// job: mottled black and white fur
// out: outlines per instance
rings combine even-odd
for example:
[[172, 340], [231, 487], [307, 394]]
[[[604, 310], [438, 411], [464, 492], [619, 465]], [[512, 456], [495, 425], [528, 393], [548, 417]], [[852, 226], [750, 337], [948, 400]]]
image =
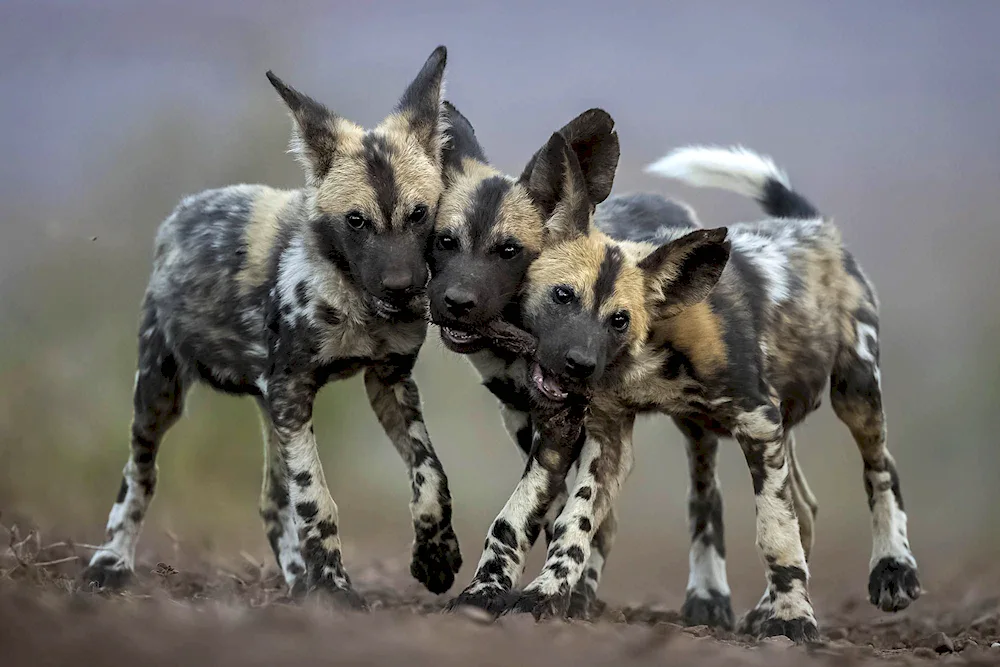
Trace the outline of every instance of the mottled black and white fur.
[[[652, 167], [655, 172], [697, 185], [722, 187], [755, 197], [772, 219], [712, 230], [672, 229], [636, 233], [631, 240], [612, 239], [579, 214], [530, 266], [521, 306], [525, 329], [539, 338], [529, 386], [537, 403], [560, 403], [576, 393], [588, 397], [584, 442], [536, 443], [541, 461], [549, 454], [575, 456], [579, 472], [569, 499], [557, 517], [543, 572], [512, 601], [512, 609], [542, 615], [565, 613], [573, 589], [584, 576], [596, 527], [608, 516], [633, 465], [631, 429], [638, 414], [669, 414], [687, 435], [692, 449], [705, 455], [694, 467], [711, 494], [694, 494], [709, 506], [703, 516], [710, 525], [721, 512], [713, 470], [717, 437], [732, 436], [744, 450], [753, 483], [757, 517], [757, 543], [766, 565], [768, 587], [759, 604], [744, 617], [739, 630], [760, 636], [783, 634], [800, 641], [819, 637], [808, 589], [808, 560], [816, 504], [796, 462], [792, 429], [818, 407], [828, 380], [834, 412], [849, 428], [863, 457], [865, 486], [872, 515], [873, 547], [868, 587], [872, 603], [887, 611], [902, 609], [921, 594], [916, 565], [909, 546], [898, 473], [886, 446], [878, 354], [878, 302], [870, 282], [843, 246], [836, 226], [789, 186], [787, 178], [771, 161], [744, 150], [693, 148], [676, 151]], [[531, 516], [548, 511], [562, 471], [536, 465], [524, 478], [536, 477], [532, 490], [519, 485], [508, 504]], [[717, 591], [724, 580], [707, 568], [702, 588]], [[513, 540], [507, 558], [523, 558], [523, 544]], [[714, 529], [705, 533], [705, 551], [717, 550]], [[631, 232], [616, 221], [604, 227], [624, 237]]]
[[[565, 223], [570, 201], [594, 214], [598, 224], [613, 220], [627, 221], [630, 233], [654, 233], [665, 228], [697, 226], [693, 210], [682, 204], [651, 193], [609, 196], [620, 149], [612, 118], [605, 111], [593, 108], [576, 117], [557, 132], [584, 167], [584, 192], [571, 193], [549, 179], [552, 139], [531, 158], [518, 178], [509, 177], [491, 167], [469, 121], [450, 106], [450, 141], [445, 150], [445, 179], [448, 185], [436, 223], [437, 235], [431, 251], [430, 311], [447, 349], [466, 355], [487, 388], [498, 399], [504, 426], [532, 469], [533, 443], [538, 436], [531, 419], [532, 402], [525, 382], [527, 360], [490, 340], [484, 329], [497, 319], [520, 324], [519, 290], [530, 265]], [[552, 536], [551, 524], [568, 497], [563, 483], [548, 514], [522, 517], [523, 507], [505, 508], [492, 531], [472, 582], [450, 605], [476, 605], [499, 613], [505, 607], [507, 594], [523, 571], [523, 558], [511, 559], [511, 543], [525, 541], [533, 544], [544, 527], [547, 542]], [[575, 587], [569, 611], [573, 617], [586, 617], [593, 613], [599, 582], [615, 536], [616, 522], [612, 511], [595, 534], [586, 574]], [[685, 606], [685, 616], [692, 624], [713, 622], [712, 610], [694, 596]], [[693, 550], [704, 551], [702, 527], [705, 504], [692, 502]], [[717, 571], [720, 565], [708, 556], [692, 556], [692, 582], [706, 581], [705, 569]], [[559, 467], [571, 461], [551, 458], [537, 464]], [[530, 489], [537, 480], [527, 474], [520, 483]], [[727, 587], [723, 605], [732, 624]], [[692, 486], [703, 488], [692, 467]], [[715, 543], [723, 550], [720, 526]]]
[[462, 560], [451, 522], [451, 500], [446, 475], [425, 430], [418, 391], [410, 372], [426, 335], [425, 252], [442, 190], [441, 153], [446, 120], [441, 107], [446, 50], [438, 47], [409, 86], [392, 114], [368, 131], [267, 74], [294, 118], [292, 149], [306, 171], [306, 187], [288, 192], [261, 185], [238, 185], [204, 192], [184, 199], [157, 231], [152, 276], [142, 302], [129, 461], [107, 524], [105, 544], [94, 555], [84, 576], [89, 583], [111, 587], [123, 584], [134, 569], [136, 544], [156, 483], [156, 457], [162, 437], [181, 415], [185, 393], [198, 380], [230, 394], [252, 396], [260, 407], [265, 444], [265, 466], [260, 508], [270, 546], [292, 593], [320, 588], [355, 607], [365, 607], [342, 563], [338, 510], [325, 481], [312, 424], [314, 397], [326, 383], [361, 373], [372, 409], [406, 465], [412, 486], [411, 510], [415, 536], [410, 572], [434, 593], [447, 591]]

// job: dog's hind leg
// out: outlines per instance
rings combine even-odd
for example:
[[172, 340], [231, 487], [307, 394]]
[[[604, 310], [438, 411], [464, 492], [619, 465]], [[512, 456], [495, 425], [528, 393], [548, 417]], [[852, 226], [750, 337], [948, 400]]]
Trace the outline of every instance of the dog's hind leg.
[[176, 358], [169, 350], [154, 307], [147, 298], [143, 306], [138, 349], [138, 368], [135, 379], [131, 433], [131, 450], [117, 497], [109, 514], [104, 544], [93, 556], [83, 575], [84, 583], [103, 588], [119, 588], [125, 584], [134, 570], [136, 547], [145, 515], [154, 494], [157, 478], [156, 458], [160, 442], [166, 432], [178, 419], [182, 412], [185, 384]]
[[689, 557], [689, 577], [685, 600], [681, 610], [682, 618], [687, 625], [703, 625], [732, 629], [734, 620], [726, 569], [723, 518], [723, 503], [716, 471], [718, 437], [694, 421], [686, 418], [674, 418], [675, 423], [686, 439], [690, 478], [688, 497], [688, 512], [691, 542]]
[[790, 470], [789, 474], [791, 483], [793, 501], [799, 524], [800, 535], [806, 560], [808, 563], [814, 542], [815, 534], [815, 520], [818, 509], [818, 503], [809, 486], [797, 456], [795, 438], [792, 430], [788, 428], [785, 432], [785, 444]]
[[305, 593], [307, 584], [305, 578], [306, 571], [296, 524], [294, 510], [291, 506], [289, 486], [288, 471], [281, 454], [276, 432], [264, 404], [259, 401], [264, 442], [264, 467], [259, 509], [267, 537], [280, 570], [292, 594], [297, 595]]
[[864, 467], [864, 483], [872, 519], [873, 548], [870, 562], [869, 591], [871, 603], [885, 611], [897, 611], [905, 608], [921, 594], [916, 562], [911, 552], [907, 535], [907, 522], [899, 480], [894, 461], [886, 445], [886, 428], [882, 402], [878, 341], [878, 320], [873, 308], [862, 306], [854, 315], [855, 340], [852, 345], [844, 345], [838, 354], [831, 377], [831, 401], [838, 418], [848, 426], [860, 451]]

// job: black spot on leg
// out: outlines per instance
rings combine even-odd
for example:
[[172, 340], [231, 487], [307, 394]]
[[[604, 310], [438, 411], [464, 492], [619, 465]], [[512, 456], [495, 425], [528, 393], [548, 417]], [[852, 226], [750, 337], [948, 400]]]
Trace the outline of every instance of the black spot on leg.
[[274, 526], [267, 531], [267, 538], [270, 546], [275, 556], [276, 560], [280, 560], [279, 548], [278, 541], [281, 534], [281, 530], [279, 526]]
[[552, 542], [555, 542], [559, 540], [565, 535], [566, 531], [566, 525], [559, 523], [554, 526], [552, 534]]
[[765, 458], [764, 453], [765, 449], [763, 443], [748, 443], [744, 448], [745, 457], [750, 471], [755, 495], [761, 495], [767, 474]]
[[689, 515], [692, 525], [692, 538], [700, 538], [705, 546], [713, 546], [720, 557], [725, 558], [726, 554], [722, 513], [723, 509], [721, 495], [718, 488], [712, 488], [699, 497], [689, 499]]
[[310, 523], [315, 519], [319, 511], [317, 503], [312, 501], [298, 503], [296, 506], [296, 510], [298, 514], [305, 522]]
[[338, 534], [338, 526], [333, 520], [322, 520], [317, 525], [320, 538], [323, 539], [334, 536]]
[[589, 471], [592, 476], [597, 477], [599, 476], [600, 466], [600, 459], [595, 457], [592, 461], [589, 467]]
[[116, 504], [120, 504], [123, 503], [127, 495], [128, 489], [128, 485], [127, 480], [123, 477], [116, 499]]
[[508, 547], [514, 548], [517, 544], [517, 540], [515, 532], [509, 522], [503, 519], [497, 519], [493, 525], [492, 534], [495, 539], [502, 544]]
[[312, 476], [310, 472], [306, 471], [298, 472], [294, 477], [294, 482], [302, 489], [307, 488], [311, 484], [312, 480]]
[[567, 567], [563, 563], [559, 562], [555, 562], [547, 566], [553, 573], [557, 578], [561, 579], [565, 579], [568, 577], [569, 571]]
[[805, 584], [806, 580], [806, 575], [803, 569], [796, 566], [781, 566], [769, 562], [770, 580], [773, 590], [783, 594], [791, 591], [796, 580]]
[[129, 515], [129, 519], [134, 523], [140, 522], [143, 518], [143, 511], [139, 509], [134, 509]]
[[584, 560], [584, 555], [582, 549], [578, 546], [575, 545], [570, 547], [566, 551], [566, 556], [578, 564], [582, 564]]
[[883, 465], [879, 467], [872, 466], [867, 460], [864, 464], [864, 485], [866, 492], [870, 511], [874, 509], [875, 499], [875, 490], [871, 481], [871, 473], [876, 473], [887, 472], [889, 475], [890, 487], [898, 507], [901, 511], [905, 511], [901, 491], [899, 476], [894, 464], [888, 459], [884, 459]]
[[582, 532], [589, 533], [592, 527], [592, 524], [588, 517], [580, 517], [579, 522], [579, 528]]
[[505, 574], [503, 567], [503, 562], [498, 558], [494, 558], [486, 561], [480, 568], [476, 577], [481, 577], [485, 581], [492, 581], [506, 590], [508, 590], [512, 587], [513, 583], [510, 577]]
[[270, 472], [270, 483], [268, 492], [270, 500], [274, 503], [275, 507], [280, 510], [286, 508], [290, 503], [289, 492], [283, 480], [277, 474]]
[[575, 493], [576, 497], [585, 500], [590, 500], [592, 496], [592, 491], [590, 487], [582, 487]]

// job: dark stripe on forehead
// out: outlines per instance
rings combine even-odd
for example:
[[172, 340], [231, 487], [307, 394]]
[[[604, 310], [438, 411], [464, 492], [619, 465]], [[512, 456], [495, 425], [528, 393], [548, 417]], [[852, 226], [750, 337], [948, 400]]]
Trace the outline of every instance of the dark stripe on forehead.
[[623, 264], [623, 254], [617, 246], [605, 245], [605, 253], [594, 286], [594, 309], [595, 313], [615, 292], [615, 285]]
[[391, 158], [394, 151], [384, 136], [373, 134], [366, 134], [362, 142], [368, 180], [375, 193], [379, 208], [387, 225], [391, 225], [393, 213], [397, 205], [398, 193], [394, 170], [391, 163]]
[[512, 183], [501, 176], [492, 176], [481, 181], [473, 192], [470, 205], [465, 212], [465, 217], [471, 244], [474, 248], [479, 246], [497, 224], [500, 209], [506, 195], [512, 189]]

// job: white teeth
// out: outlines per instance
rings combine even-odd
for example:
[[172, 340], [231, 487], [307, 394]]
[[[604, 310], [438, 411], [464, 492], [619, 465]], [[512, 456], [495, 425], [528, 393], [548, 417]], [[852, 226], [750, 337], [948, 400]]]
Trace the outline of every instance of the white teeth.
[[532, 369], [532, 379], [539, 391], [548, 398], [555, 401], [561, 401], [567, 399], [568, 393], [562, 390], [556, 381], [546, 376], [537, 362]]
[[450, 340], [457, 343], [467, 343], [479, 337], [474, 334], [446, 327], [442, 327], [443, 331]]

